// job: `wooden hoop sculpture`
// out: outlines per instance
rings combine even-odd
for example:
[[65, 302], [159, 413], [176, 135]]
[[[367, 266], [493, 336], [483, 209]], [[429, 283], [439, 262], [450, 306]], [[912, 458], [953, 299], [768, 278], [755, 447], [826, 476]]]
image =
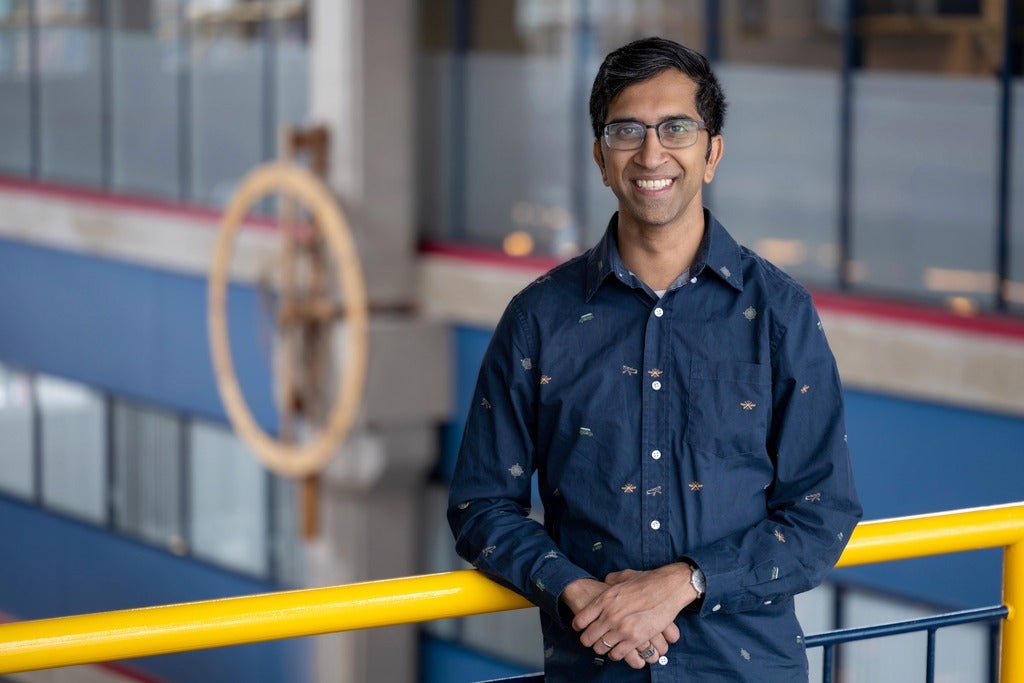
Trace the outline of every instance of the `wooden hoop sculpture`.
[[[293, 163], [273, 162], [257, 167], [244, 178], [230, 199], [220, 226], [208, 288], [208, 322], [212, 358], [218, 389], [232, 425], [239, 436], [268, 468], [282, 475], [295, 478], [309, 477], [322, 470], [350, 430], [358, 413], [366, 374], [368, 316], [365, 290], [355, 244], [342, 212], [327, 188], [313, 173]], [[304, 443], [296, 444], [276, 439], [267, 434], [254, 419], [238, 383], [231, 354], [226, 312], [229, 273], [236, 234], [249, 209], [255, 202], [272, 193], [277, 193], [306, 206], [326, 243], [334, 268], [337, 289], [344, 297], [344, 317], [347, 336], [333, 405], [328, 413], [325, 426]]]

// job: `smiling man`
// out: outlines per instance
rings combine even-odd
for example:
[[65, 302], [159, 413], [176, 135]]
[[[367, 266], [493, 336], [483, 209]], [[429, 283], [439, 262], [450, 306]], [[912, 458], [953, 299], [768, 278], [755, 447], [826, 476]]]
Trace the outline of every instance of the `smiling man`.
[[[820, 323], [807, 290], [735, 240], [702, 204], [702, 192], [723, 157], [724, 94], [705, 57], [672, 41], [649, 37], [609, 53], [595, 79], [590, 101], [595, 163], [619, 204], [601, 241], [590, 251], [550, 271], [513, 298], [499, 324], [483, 361], [451, 489], [449, 517], [460, 556], [541, 607], [546, 681], [723, 681], [806, 682], [808, 677], [802, 631], [795, 617], [793, 596], [818, 584], [835, 564], [861, 515], [847, 452], [840, 381]], [[544, 509], [543, 523], [529, 516], [534, 471]]]

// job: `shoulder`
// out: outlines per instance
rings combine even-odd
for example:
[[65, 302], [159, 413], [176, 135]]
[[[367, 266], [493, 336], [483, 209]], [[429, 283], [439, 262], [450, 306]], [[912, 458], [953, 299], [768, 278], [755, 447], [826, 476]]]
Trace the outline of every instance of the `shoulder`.
[[554, 267], [534, 280], [515, 295], [510, 303], [510, 307], [518, 307], [524, 310], [536, 310], [540, 307], [558, 306], [583, 299], [585, 288], [588, 260], [591, 252], [588, 251]]
[[751, 288], [753, 295], [759, 297], [767, 309], [780, 313], [787, 311], [795, 312], [800, 309], [809, 307], [813, 308], [812, 296], [805, 286], [799, 282], [795, 278], [748, 247], [739, 245], [740, 257], [744, 275], [744, 289]]

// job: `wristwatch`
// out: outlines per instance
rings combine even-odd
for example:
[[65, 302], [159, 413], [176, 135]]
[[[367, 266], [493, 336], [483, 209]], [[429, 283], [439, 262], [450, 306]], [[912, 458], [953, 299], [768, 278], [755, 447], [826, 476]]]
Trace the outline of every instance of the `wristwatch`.
[[705, 576], [701, 569], [693, 565], [689, 565], [691, 568], [691, 574], [690, 583], [697, 593], [698, 599], [704, 596], [706, 589], [706, 585]]

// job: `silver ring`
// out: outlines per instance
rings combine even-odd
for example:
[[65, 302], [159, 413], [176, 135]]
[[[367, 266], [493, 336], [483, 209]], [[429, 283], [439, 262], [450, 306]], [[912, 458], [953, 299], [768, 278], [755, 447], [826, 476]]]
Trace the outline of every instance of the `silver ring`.
[[651, 657], [656, 654], [656, 648], [652, 645], [647, 648], [647, 649], [640, 652], [640, 656], [644, 659], [647, 659]]
[[615, 646], [612, 645], [607, 643], [602, 637], [600, 640], [601, 643], [610, 650]]

